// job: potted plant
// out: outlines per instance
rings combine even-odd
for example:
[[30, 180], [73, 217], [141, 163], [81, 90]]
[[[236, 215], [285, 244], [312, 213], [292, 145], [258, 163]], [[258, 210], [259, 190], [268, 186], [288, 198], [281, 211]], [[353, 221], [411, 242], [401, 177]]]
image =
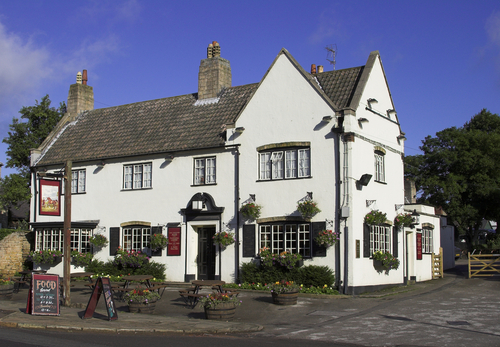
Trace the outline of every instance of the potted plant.
[[364, 222], [369, 225], [375, 225], [382, 224], [386, 223], [386, 213], [383, 213], [377, 210], [375, 210], [370, 212], [365, 215]]
[[128, 292], [124, 295], [124, 298], [127, 303], [130, 312], [135, 313], [140, 313], [153, 314], [157, 300], [160, 299], [160, 295], [156, 292], [141, 288], [137, 288], [132, 291]]
[[92, 236], [91, 236], [89, 240], [89, 241], [94, 247], [99, 248], [99, 249], [107, 246], [108, 242], [107, 238], [104, 235], [100, 234], [96, 234]]
[[293, 305], [297, 304], [299, 290], [299, 286], [298, 286], [292, 281], [288, 281], [282, 280], [268, 286], [271, 291], [273, 303], [280, 305]]
[[206, 319], [219, 320], [228, 320], [233, 318], [235, 314], [235, 310], [237, 306], [241, 304], [241, 301], [235, 296], [230, 293], [215, 293], [215, 292], [200, 298], [199, 301], [202, 305], [204, 307]]
[[52, 265], [61, 261], [62, 259], [62, 252], [57, 250], [42, 250], [38, 251], [34, 251], [30, 252], [28, 256], [28, 260], [38, 264], [47, 264]]
[[402, 213], [400, 214], [399, 214], [395, 217], [394, 224], [397, 227], [402, 227], [400, 226], [407, 227], [411, 226], [411, 225], [413, 221], [412, 215], [409, 213]]
[[93, 258], [93, 254], [91, 253], [84, 253], [74, 250], [72, 251], [71, 252], [71, 256], [72, 264], [76, 266], [83, 267], [85, 267], [91, 264]]
[[0, 279], [0, 300], [7, 300], [11, 299], [14, 290], [14, 286], [16, 284], [9, 278], [7, 279]]
[[338, 232], [334, 232], [331, 230], [321, 230], [323, 231], [319, 232], [315, 239], [315, 242], [319, 245], [327, 248], [332, 246], [336, 244], [337, 243], [339, 239]]
[[165, 235], [161, 234], [153, 234], [151, 237], [150, 243], [150, 247], [153, 252], [158, 252], [156, 251], [164, 249], [167, 247], [168, 243], [168, 239]]
[[321, 211], [317, 206], [317, 203], [312, 200], [304, 200], [306, 201], [299, 202], [297, 206], [297, 209], [304, 219], [309, 219]]
[[219, 232], [218, 232], [213, 236], [213, 240], [214, 244], [218, 244], [223, 248], [228, 246], [234, 243], [235, 242], [234, 233], [223, 231]]
[[380, 267], [385, 270], [388, 271], [391, 269], [398, 269], [400, 262], [398, 258], [394, 257], [391, 253], [387, 252], [378, 251], [373, 254], [374, 266], [377, 267], [375, 268]]
[[252, 202], [251, 203], [247, 203], [242, 206], [240, 210], [244, 218], [251, 220], [254, 220], [259, 218], [261, 213], [261, 209], [263, 207]]

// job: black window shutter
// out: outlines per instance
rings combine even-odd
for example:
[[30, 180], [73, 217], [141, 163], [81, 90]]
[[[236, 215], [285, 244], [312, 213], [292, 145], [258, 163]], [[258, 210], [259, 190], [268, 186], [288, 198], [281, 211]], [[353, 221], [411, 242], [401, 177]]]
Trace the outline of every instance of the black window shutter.
[[249, 224], [243, 226], [243, 257], [254, 257], [255, 255], [255, 246], [256, 242], [255, 231], [255, 224]]
[[368, 258], [371, 256], [370, 251], [370, 226], [366, 224], [364, 224], [363, 237], [363, 257]]
[[[151, 236], [155, 234], [162, 234], [163, 228], [162, 226], [155, 226], [151, 228]], [[162, 249], [160, 249], [156, 251], [152, 251], [152, 256], [161, 256], [162, 254]]]
[[398, 227], [393, 227], [393, 255], [394, 257], [398, 257]]
[[120, 245], [120, 227], [110, 227], [110, 243], [109, 241], [110, 249], [110, 256], [115, 256]]
[[326, 247], [322, 246], [321, 246], [315, 242], [315, 240], [318, 235], [321, 231], [326, 229], [326, 222], [313, 222], [312, 225], [311, 241], [312, 247], [312, 256], [315, 257], [326, 257]]

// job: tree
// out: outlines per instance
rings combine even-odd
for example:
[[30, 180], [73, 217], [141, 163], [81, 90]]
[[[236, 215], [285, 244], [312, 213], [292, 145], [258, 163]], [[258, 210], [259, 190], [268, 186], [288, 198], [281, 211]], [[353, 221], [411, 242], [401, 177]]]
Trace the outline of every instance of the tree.
[[449, 218], [461, 234], [466, 234], [469, 248], [476, 242], [480, 225], [484, 219], [500, 221], [500, 208], [498, 204], [500, 196], [500, 117], [484, 109], [460, 128], [452, 127], [436, 133], [436, 137], [427, 136], [420, 148], [425, 154], [405, 157], [405, 176], [414, 180], [420, 196], [417, 201], [443, 207]]
[[64, 102], [60, 104], [59, 108], [50, 107], [51, 103], [48, 94], [41, 99], [40, 103], [36, 100], [35, 106], [22, 107], [19, 113], [22, 115], [20, 120], [15, 117], [9, 127], [8, 137], [3, 138], [3, 142], [9, 145], [6, 152], [8, 159], [5, 167], [18, 169], [18, 173], [9, 175], [0, 181], [0, 189], [2, 193], [0, 196], [0, 204], [5, 208], [16, 205], [20, 202], [30, 200], [30, 150], [39, 147], [41, 144], [54, 128], [66, 111], [66, 107]]

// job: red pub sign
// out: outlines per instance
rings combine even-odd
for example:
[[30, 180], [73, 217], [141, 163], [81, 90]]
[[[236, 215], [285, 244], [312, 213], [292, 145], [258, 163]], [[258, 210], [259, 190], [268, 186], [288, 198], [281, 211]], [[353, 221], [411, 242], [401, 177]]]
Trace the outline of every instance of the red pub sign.
[[422, 233], [417, 233], [416, 236], [416, 246], [417, 260], [422, 260]]
[[167, 255], [170, 256], [178, 256], [182, 253], [180, 253], [181, 238], [181, 229], [177, 227], [170, 227], [172, 228], [168, 228], [168, 238], [169, 242], [167, 248]]

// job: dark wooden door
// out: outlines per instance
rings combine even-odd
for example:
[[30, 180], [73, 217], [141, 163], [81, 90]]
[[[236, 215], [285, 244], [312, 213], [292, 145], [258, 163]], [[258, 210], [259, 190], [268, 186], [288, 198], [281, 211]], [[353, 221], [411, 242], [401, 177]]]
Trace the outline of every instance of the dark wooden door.
[[211, 280], [215, 279], [215, 259], [216, 257], [215, 246], [213, 243], [213, 237], [215, 233], [215, 227], [204, 227], [198, 229], [198, 279], [203, 280]]

